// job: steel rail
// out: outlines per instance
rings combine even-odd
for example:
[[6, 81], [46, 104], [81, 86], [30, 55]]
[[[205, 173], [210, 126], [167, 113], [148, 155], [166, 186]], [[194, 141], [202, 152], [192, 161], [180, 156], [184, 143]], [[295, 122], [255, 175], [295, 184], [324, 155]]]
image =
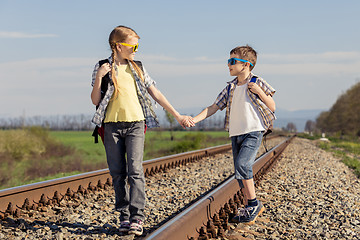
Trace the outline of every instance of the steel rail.
[[[205, 226], [207, 222], [213, 218], [216, 213], [237, 194], [239, 194], [239, 186], [237, 181], [233, 175], [228, 180], [206, 195], [179, 214], [153, 232], [148, 235], [145, 239], [150, 240], [150, 239], [163, 240], [171, 239], [173, 240], [196, 239], [193, 237], [197, 236], [200, 231], [200, 227]], [[269, 168], [271, 165], [284, 150], [293, 138], [293, 136], [279, 144], [257, 159], [253, 167], [254, 176], [257, 177]]]
[[[99, 188], [103, 188], [107, 185], [112, 185], [111, 177], [108, 168], [100, 170], [70, 176], [21, 186], [0, 190], [0, 220], [8, 215], [19, 216], [20, 214], [20, 209], [35, 209], [38, 207], [45, 205], [50, 205], [54, 202], [57, 202], [65, 196], [72, 197], [76, 193], [84, 194], [88, 191], [93, 191]], [[213, 155], [230, 150], [231, 148], [231, 143], [223, 145], [177, 154], [167, 156], [145, 161], [143, 163], [143, 167], [145, 176], [149, 176], [166, 170], [193, 162], [204, 157]], [[267, 138], [269, 139], [278, 137], [276, 134]]]
[[[33, 208], [38, 206], [51, 204], [53, 200], [56, 201], [66, 195], [70, 196], [76, 193], [92, 190], [96, 190], [98, 188], [104, 188], [104, 185], [111, 185], [111, 177], [108, 169], [103, 169], [86, 173], [31, 184], [0, 190], [0, 219], [9, 215], [17, 216], [21, 213], [19, 209], [29, 208]], [[177, 154], [145, 161], [143, 163], [143, 167], [145, 176], [152, 175], [166, 170], [167, 169], [177, 167], [195, 161], [204, 157], [214, 155], [223, 152], [229, 151], [232, 148], [230, 144], [223, 145]]]

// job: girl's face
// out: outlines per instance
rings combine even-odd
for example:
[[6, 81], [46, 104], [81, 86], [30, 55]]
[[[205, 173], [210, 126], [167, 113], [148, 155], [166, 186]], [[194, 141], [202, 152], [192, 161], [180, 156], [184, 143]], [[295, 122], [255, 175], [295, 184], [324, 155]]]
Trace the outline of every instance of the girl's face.
[[[130, 46], [126, 46], [121, 44], [117, 44], [117, 47], [118, 55], [121, 60], [125, 59], [130, 60], [134, 60], [135, 54], [135, 53], [133, 50], [134, 48]], [[134, 36], [128, 36], [128, 37], [124, 43], [126, 43], [130, 45], [137, 45], [138, 43], [138, 38]]]

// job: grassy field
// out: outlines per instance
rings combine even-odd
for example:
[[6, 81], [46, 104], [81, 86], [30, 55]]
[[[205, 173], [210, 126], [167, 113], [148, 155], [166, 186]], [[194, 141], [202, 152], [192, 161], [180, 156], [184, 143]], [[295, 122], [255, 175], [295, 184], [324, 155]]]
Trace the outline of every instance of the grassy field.
[[[173, 137], [172, 141], [170, 131], [147, 131], [146, 134], [144, 156], [144, 160], [146, 160], [171, 154], [214, 146], [223, 144], [230, 143], [228, 133], [223, 131], [215, 131], [211, 132], [205, 131], [198, 132], [192, 131], [177, 131], [172, 133]], [[91, 137], [92, 132], [60, 131], [51, 131], [49, 136], [59, 141], [65, 145], [74, 147], [85, 157], [87, 162], [97, 162], [105, 160], [105, 149], [99, 137], [99, 144], [94, 144], [93, 136]]]
[[358, 141], [357, 143], [353, 142], [349, 142], [336, 139], [337, 140], [333, 139], [329, 142], [319, 142], [319, 147], [327, 151], [333, 152], [335, 156], [341, 158], [344, 163], [350, 168], [354, 170], [354, 174], [359, 178], [360, 178], [360, 144]]
[[105, 150], [100, 138], [98, 144], [94, 144], [94, 138], [91, 136], [93, 132], [87, 131], [50, 131], [49, 136], [55, 140], [65, 145], [76, 149], [76, 152], [78, 152], [84, 160], [85, 162], [90, 163], [96, 163], [103, 162], [105, 158]]
[[[41, 128], [28, 128], [30, 129], [0, 131], [0, 189], [56, 178], [99, 169], [107, 168], [105, 152], [102, 142], [95, 144], [90, 131], [83, 132], [67, 131], [47, 131]], [[167, 131], [147, 131], [145, 143], [144, 160], [168, 155], [183, 152], [229, 143], [228, 133], [224, 131], [214, 132], [206, 132], [180, 131], [171, 133]]]

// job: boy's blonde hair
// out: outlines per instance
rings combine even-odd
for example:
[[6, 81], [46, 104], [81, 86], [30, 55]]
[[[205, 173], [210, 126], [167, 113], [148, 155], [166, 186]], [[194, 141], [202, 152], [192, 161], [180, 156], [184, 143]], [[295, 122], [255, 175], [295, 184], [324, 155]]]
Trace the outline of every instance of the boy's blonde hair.
[[[127, 38], [130, 36], [140, 39], [138, 35], [134, 30], [129, 27], [124, 26], [120, 25], [113, 29], [109, 36], [109, 44], [112, 51], [112, 60], [113, 58], [112, 66], [111, 75], [114, 85], [114, 99], [118, 93], [118, 83], [116, 79], [115, 68], [115, 64], [116, 44], [118, 43], [122, 43], [126, 42]], [[129, 60], [137, 73], [143, 82], [144, 81], [143, 74], [141, 70], [135, 62], [131, 60]]]
[[230, 54], [235, 54], [239, 56], [239, 58], [246, 60], [252, 63], [253, 65], [252, 67], [250, 64], [250, 71], [255, 67], [257, 59], [257, 53], [253, 48], [248, 45], [244, 46], [239, 46], [235, 48], [230, 51]]

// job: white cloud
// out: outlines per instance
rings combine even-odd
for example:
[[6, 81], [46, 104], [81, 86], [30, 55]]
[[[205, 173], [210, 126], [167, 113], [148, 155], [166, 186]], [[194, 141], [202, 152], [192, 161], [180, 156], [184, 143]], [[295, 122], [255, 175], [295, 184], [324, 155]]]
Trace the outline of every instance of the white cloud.
[[28, 38], [47, 38], [58, 37], [58, 35], [54, 34], [38, 34], [30, 33], [18, 32], [14, 32], [0, 31], [0, 38], [15, 38], [19, 39]]
[[265, 74], [288, 75], [310, 75], [323, 76], [334, 75], [351, 74], [360, 76], [360, 52], [323, 52], [325, 53], [311, 54], [264, 54], [261, 58], [259, 64], [255, 69]]
[[0, 80], [4, 93], [0, 95], [0, 102], [6, 103], [2, 110], [9, 116], [15, 116], [20, 114], [24, 110], [29, 116], [38, 115], [52, 115], [63, 114], [88, 113], [93, 111], [93, 106], [90, 100], [91, 84], [91, 74], [97, 59], [85, 58], [51, 58], [47, 59], [32, 59], [23, 61], [0, 63]]
[[[318, 76], [337, 75], [345, 73], [349, 74], [360, 75], [360, 52], [327, 52], [316, 54], [264, 54], [260, 59], [259, 64], [255, 69], [255, 73], [270, 75], [316, 75]], [[151, 75], [154, 74], [161, 77], [193, 75], [217, 75], [228, 74], [228, 70], [227, 65], [223, 63], [222, 59], [205, 57], [196, 57], [187, 59], [183, 58], [177, 58], [161, 55], [139, 55], [139, 59], [143, 61], [145, 66]], [[92, 58], [47, 58], [42, 59], [33, 59], [15, 62], [0, 63], [0, 79], [7, 79], [15, 74], [24, 77], [29, 73], [34, 73], [43, 74], [52, 72], [53, 74], [60, 75], [70, 72], [76, 73], [79, 69], [92, 69], [98, 59]]]
[[4, 71], [6, 67], [7, 68], [11, 68], [15, 67], [19, 69], [24, 67], [28, 70], [33, 68], [38, 69], [54, 68], [73, 67], [82, 66], [86, 66], [90, 64], [94, 66], [97, 60], [94, 58], [40, 58], [36, 59], [32, 59], [21, 61], [0, 63], [0, 70], [2, 67]]
[[336, 75], [340, 75], [344, 73], [353, 74], [358, 74], [360, 77], [360, 59], [359, 61], [346, 64], [344, 63], [325, 63], [321, 62], [317, 63], [305, 63], [273, 64], [262, 64], [257, 67], [257, 72], [261, 72], [265, 74], [284, 75], [314, 75], [319, 76]]
[[144, 61], [147, 62], [158, 61], [156, 62], [161, 61], [167, 61], [174, 62], [178, 60], [177, 58], [163, 55], [146, 55], [139, 53], [140, 54], [136, 55]]
[[[0, 94], [0, 102], [7, 102], [4, 112], [16, 114], [24, 109], [31, 114], [65, 114], [78, 111], [82, 113], [93, 112], [93, 107], [90, 102], [91, 83], [91, 75], [94, 65], [100, 59], [92, 58], [43, 58], [20, 61], [0, 63], [0, 80], [4, 94]], [[254, 72], [263, 77], [279, 91], [276, 95], [279, 106], [286, 109], [292, 107], [297, 109], [316, 108], [322, 108], [326, 107], [336, 100], [336, 96], [350, 87], [356, 79], [360, 77], [360, 52], [327, 52], [316, 54], [265, 54], [260, 56], [260, 61]], [[149, 73], [158, 84], [159, 89], [164, 93], [175, 107], [179, 106], [183, 107], [204, 106], [211, 103], [218, 93], [232, 77], [229, 75], [227, 66], [223, 59], [206, 57], [178, 58], [161, 55], [138, 55], [138, 59], [142, 60]], [[306, 101], [301, 99], [306, 91]], [[320, 89], [324, 94], [319, 98]], [[182, 94], [186, 94], [186, 98], [182, 98]], [[63, 110], [58, 106], [66, 106]], [[43, 110], [38, 106], [45, 106]], [[194, 104], [194, 99], [199, 99]]]
[[293, 54], [264, 54], [259, 56], [261, 61], [268, 62], [275, 64], [280, 63], [280, 64], [285, 63], [338, 63], [342, 64], [356, 61], [360, 61], [360, 52], [326, 52], [322, 53], [315, 53]]
[[[344, 73], [357, 75], [360, 76], [360, 52], [326, 52], [322, 53], [302, 54], [264, 54], [259, 56], [258, 64], [253, 71], [256, 73], [270, 75], [268, 74], [285, 75], [307, 75], [326, 76], [330, 74], [333, 75], [340, 75]], [[170, 74], [178, 76], [191, 75], [228, 74], [228, 69], [226, 64], [223, 59], [203, 56], [186, 59], [179, 59], [163, 56], [152, 56], [140, 55], [144, 61], [147, 69], [158, 74], [162, 74], [167, 76]]]
[[32, 59], [23, 61], [0, 63], [0, 80], [2, 84], [2, 88], [8, 92], [0, 97], [6, 99], [6, 95], [13, 96], [19, 96], [19, 99], [26, 96], [31, 96], [36, 93], [41, 92], [55, 91], [55, 94], [63, 89], [67, 89], [71, 91], [71, 88], [82, 84], [90, 87], [92, 70], [97, 60], [89, 58], [53, 58], [47, 59]]

